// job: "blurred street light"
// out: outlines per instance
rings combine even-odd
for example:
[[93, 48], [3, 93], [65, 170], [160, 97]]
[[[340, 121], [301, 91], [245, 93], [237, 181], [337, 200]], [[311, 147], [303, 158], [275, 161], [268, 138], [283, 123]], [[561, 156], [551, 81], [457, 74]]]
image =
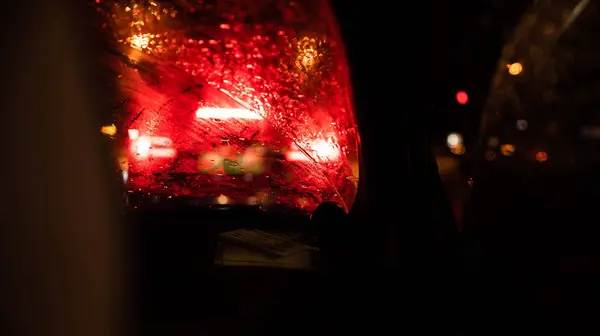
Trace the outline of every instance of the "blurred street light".
[[517, 62], [512, 64], [507, 65], [509, 74], [512, 75], [518, 75], [523, 71], [523, 67], [521, 63]]

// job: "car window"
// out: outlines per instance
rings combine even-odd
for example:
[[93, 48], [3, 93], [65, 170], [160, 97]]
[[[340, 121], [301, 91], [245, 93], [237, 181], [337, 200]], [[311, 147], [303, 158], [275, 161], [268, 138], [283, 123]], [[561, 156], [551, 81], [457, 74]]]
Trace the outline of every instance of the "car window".
[[538, 167], [555, 170], [577, 170], [598, 163], [597, 147], [600, 136], [600, 122], [598, 110], [598, 93], [600, 89], [600, 74], [597, 60], [600, 55], [600, 47], [596, 40], [600, 31], [598, 3], [584, 1], [537, 1], [515, 29], [513, 38], [505, 47], [491, 86], [491, 93], [486, 103], [482, 121], [482, 159], [492, 165], [505, 168], [521, 169], [527, 167]]
[[151, 206], [172, 198], [189, 197], [200, 203], [217, 204], [279, 204], [310, 211], [323, 201], [336, 201], [347, 210], [353, 205], [358, 183], [359, 138], [350, 96], [351, 92], [345, 55], [333, 18], [326, 3], [318, 0], [298, 1], [262, 0], [258, 1], [192, 0], [130, 2], [95, 0], [92, 4], [98, 14], [100, 28], [106, 36], [106, 63], [119, 96], [114, 99], [113, 124], [103, 127], [103, 132], [114, 139], [118, 168], [128, 191], [128, 204], [133, 207]]

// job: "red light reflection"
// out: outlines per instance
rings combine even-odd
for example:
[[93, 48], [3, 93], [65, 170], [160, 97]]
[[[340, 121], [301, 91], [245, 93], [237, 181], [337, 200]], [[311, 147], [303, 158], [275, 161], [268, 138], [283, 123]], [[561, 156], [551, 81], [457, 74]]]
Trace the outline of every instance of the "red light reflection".
[[[157, 158], [173, 158], [176, 154], [176, 150], [170, 147], [174, 144], [171, 139], [164, 137], [150, 136], [140, 136], [138, 134], [133, 137], [134, 138], [131, 143], [131, 152], [138, 158], [146, 158], [150, 157]], [[129, 134], [131, 139], [131, 134]]]
[[332, 138], [327, 139], [329, 140], [320, 139], [313, 141], [306, 147], [308, 151], [297, 150], [297, 145], [291, 146], [296, 150], [292, 150], [288, 152], [286, 156], [288, 160], [293, 161], [312, 161], [321, 162], [334, 161], [340, 158], [341, 154], [339, 147], [335, 143]]
[[317, 0], [294, 2], [279, 0], [256, 0], [236, 8], [225, 0], [186, 1], [186, 6], [174, 9], [172, 2], [137, 3], [131, 8], [118, 1], [107, 0], [95, 5], [112, 37], [113, 50], [107, 58], [121, 94], [115, 111], [118, 129], [128, 129], [125, 149], [129, 148], [128, 188], [146, 192], [214, 198], [225, 194], [230, 202], [254, 200], [280, 203], [311, 210], [325, 200], [337, 201], [347, 209], [352, 206], [356, 192], [358, 149], [358, 134], [350, 101], [350, 86], [343, 47], [331, 23], [332, 18], [325, 2]]
[[202, 119], [242, 119], [261, 120], [264, 118], [258, 114], [251, 111], [245, 109], [225, 108], [199, 108], [196, 112], [197, 118]]
[[133, 153], [137, 154], [140, 157], [148, 157], [151, 146], [151, 141], [148, 137], [144, 136], [138, 138], [134, 143], [133, 141]]
[[139, 136], [139, 131], [134, 129], [129, 129], [128, 132], [128, 136], [130, 140], [136, 140]]

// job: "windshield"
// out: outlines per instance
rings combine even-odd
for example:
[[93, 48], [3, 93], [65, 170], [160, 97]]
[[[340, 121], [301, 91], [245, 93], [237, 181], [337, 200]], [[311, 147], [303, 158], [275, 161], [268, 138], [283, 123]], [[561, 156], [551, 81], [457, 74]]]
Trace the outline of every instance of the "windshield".
[[310, 211], [324, 201], [337, 201], [348, 211], [354, 201], [358, 179], [359, 137], [350, 100], [350, 87], [344, 52], [328, 7], [321, 1], [280, 1], [276, 0], [246, 1], [211, 0], [207, 1], [150, 1], [128, 2], [95, 0], [93, 5], [99, 14], [101, 26], [107, 35], [106, 59], [119, 95], [114, 102], [114, 124], [103, 127], [103, 133], [114, 138], [118, 167], [128, 191], [128, 204], [133, 207], [148, 206], [163, 198], [186, 197], [211, 204], [279, 204]]
[[506, 168], [536, 167], [557, 171], [580, 169], [598, 164], [599, 158], [597, 150], [600, 137], [600, 115], [597, 110], [600, 82], [598, 60], [600, 49], [596, 41], [600, 28], [598, 4], [587, 0], [566, 1], [537, 1], [515, 29], [513, 38], [505, 47], [492, 84], [490, 96], [486, 104], [482, 120], [483, 143], [482, 141], [483, 157], [490, 165]]

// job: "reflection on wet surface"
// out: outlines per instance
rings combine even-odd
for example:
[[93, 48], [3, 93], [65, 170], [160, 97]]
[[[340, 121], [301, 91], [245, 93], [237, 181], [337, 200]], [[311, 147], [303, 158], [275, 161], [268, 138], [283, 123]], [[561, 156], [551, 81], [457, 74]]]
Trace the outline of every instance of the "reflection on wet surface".
[[132, 190], [154, 193], [208, 197], [224, 195], [237, 202], [245, 202], [258, 193], [266, 193], [275, 202], [311, 210], [323, 201], [334, 200], [349, 210], [354, 200], [358, 175], [358, 135], [350, 100], [350, 90], [344, 53], [327, 8], [319, 1], [241, 1], [234, 5], [226, 1], [204, 1], [131, 3], [125, 4], [115, 1], [96, 1], [92, 4], [98, 12], [108, 40], [107, 60], [121, 96], [115, 104], [115, 121], [120, 162], [127, 162], [127, 186]]

